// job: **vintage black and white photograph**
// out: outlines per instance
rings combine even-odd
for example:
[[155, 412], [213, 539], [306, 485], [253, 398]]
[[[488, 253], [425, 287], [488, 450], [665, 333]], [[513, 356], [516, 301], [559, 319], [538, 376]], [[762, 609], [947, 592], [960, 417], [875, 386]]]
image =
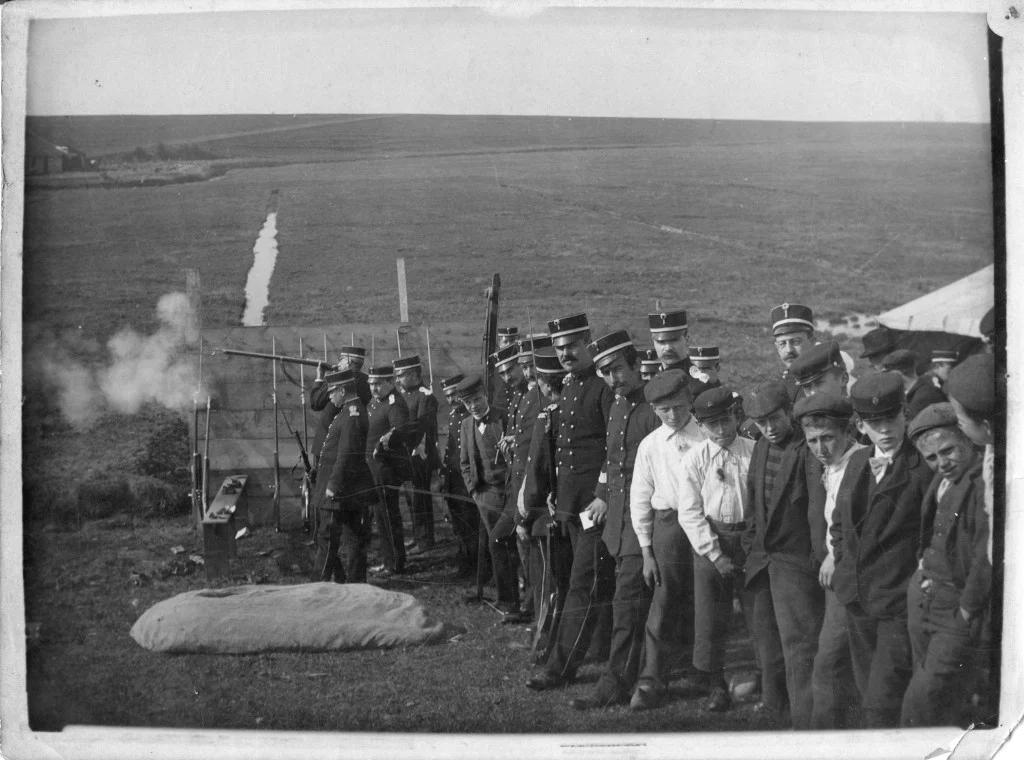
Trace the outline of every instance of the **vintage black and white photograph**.
[[[1004, 39], [989, 27], [988, 4], [857, 3], [835, 10], [700, 3], [629, 7], [492, 3], [465, 6], [247, 5], [12, 4], [4, 8], [4, 87], [20, 71], [20, 100], [4, 90], [4, 372], [7, 421], [20, 422], [21, 509], [5, 497], [5, 598], [21, 572], [14, 620], [25, 679], [7, 714], [21, 719], [25, 748], [92, 752], [156, 740], [163, 750], [288, 755], [346, 733], [361, 757], [565, 754], [783, 753], [871, 745], [875, 756], [949, 757], [959, 742], [988, 758], [1019, 718], [1007, 712], [1003, 604], [1007, 465]], [[22, 308], [10, 313], [11, 266]]]

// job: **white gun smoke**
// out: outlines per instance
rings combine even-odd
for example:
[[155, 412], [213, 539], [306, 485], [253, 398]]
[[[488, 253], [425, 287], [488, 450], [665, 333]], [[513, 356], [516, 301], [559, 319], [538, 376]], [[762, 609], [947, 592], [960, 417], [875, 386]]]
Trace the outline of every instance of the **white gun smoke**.
[[135, 414], [144, 404], [155, 403], [173, 410], [182, 410], [191, 402], [197, 390], [197, 363], [188, 354], [188, 348], [199, 342], [198, 320], [186, 295], [176, 292], [163, 295], [156, 306], [160, 326], [154, 334], [144, 335], [129, 328], [122, 329], [108, 341], [109, 363], [105, 367], [91, 368], [74, 359], [65, 351], [47, 351], [41, 360], [41, 369], [57, 385], [61, 414], [74, 425], [89, 425], [105, 412], [111, 410], [126, 414]]

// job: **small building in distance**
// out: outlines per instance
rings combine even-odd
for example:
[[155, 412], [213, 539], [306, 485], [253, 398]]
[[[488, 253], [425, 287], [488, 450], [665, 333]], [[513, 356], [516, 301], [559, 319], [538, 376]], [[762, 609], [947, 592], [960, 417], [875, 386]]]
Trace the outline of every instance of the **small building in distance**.
[[27, 132], [25, 143], [25, 170], [26, 176], [32, 175], [51, 174], [72, 171], [86, 171], [95, 168], [95, 162], [91, 160], [82, 152], [70, 147], [57, 145], [37, 135]]

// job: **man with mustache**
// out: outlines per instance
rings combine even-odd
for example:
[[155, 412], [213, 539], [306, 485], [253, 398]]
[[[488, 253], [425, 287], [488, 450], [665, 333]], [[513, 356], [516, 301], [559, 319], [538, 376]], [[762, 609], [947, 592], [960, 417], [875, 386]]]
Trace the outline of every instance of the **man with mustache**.
[[913, 675], [902, 701], [901, 726], [914, 727], [961, 724], [977, 674], [982, 621], [987, 609], [991, 585], [991, 566], [986, 555], [988, 528], [985, 513], [979, 459], [969, 438], [958, 428], [956, 410], [947, 402], [926, 407], [911, 423], [907, 433], [930, 468], [936, 473], [923, 502], [918, 570], [910, 580], [907, 597], [910, 636], [914, 662]]
[[814, 345], [814, 332], [813, 313], [809, 307], [799, 304], [784, 303], [771, 310], [771, 318], [774, 344], [777, 354], [784, 365], [783, 380], [792, 403], [800, 396], [800, 390], [790, 369], [793, 362], [806, 350]]
[[611, 598], [614, 593], [614, 564], [595, 527], [588, 528], [581, 523], [581, 513], [587, 513], [585, 519], [604, 515], [608, 505], [596, 496], [599, 475], [606, 458], [606, 439], [608, 415], [615, 395], [599, 376], [586, 347], [590, 339], [589, 321], [584, 313], [548, 321], [548, 330], [560, 363], [567, 372], [559, 402], [559, 419], [557, 449], [557, 490], [555, 520], [566, 525], [574, 549], [569, 589], [557, 638], [543, 673], [527, 680], [527, 687], [539, 691], [563, 686], [572, 681], [586, 654], [592, 638], [607, 639], [612, 616], [602, 616], [598, 600]]
[[603, 525], [601, 540], [615, 563], [612, 634], [609, 658], [592, 696], [573, 699], [570, 703], [576, 709], [602, 708], [629, 701], [640, 669], [644, 638], [644, 629], [650, 605], [651, 593], [644, 581], [642, 552], [632, 525], [629, 496], [639, 442], [661, 424], [644, 395], [644, 383], [640, 374], [639, 356], [627, 332], [620, 330], [606, 335], [588, 345], [587, 349], [600, 375], [616, 396], [609, 415], [607, 435], [607, 458], [601, 472], [595, 492], [595, 501], [606, 505], [603, 515], [598, 503], [592, 506], [591, 513], [598, 525]]
[[684, 310], [648, 314], [648, 322], [654, 347], [663, 369], [680, 369], [688, 374], [693, 366], [689, 357], [687, 312]]
[[431, 550], [434, 545], [434, 528], [433, 495], [431, 491], [432, 474], [438, 468], [437, 425], [438, 402], [431, 389], [423, 385], [421, 363], [418, 354], [396, 359], [393, 364], [398, 387], [408, 407], [411, 426], [415, 426], [415, 431], [410, 430], [410, 475], [411, 491], [406, 491], [413, 525], [414, 543], [406, 548], [411, 557]]
[[839, 490], [830, 531], [835, 559], [833, 585], [838, 600], [845, 605], [855, 682], [862, 699], [865, 728], [898, 727], [903, 696], [913, 670], [908, 630], [907, 587], [915, 570], [920, 538], [921, 504], [933, 476], [927, 464], [906, 436], [906, 426], [903, 381], [899, 373], [881, 372], [860, 379], [853, 385], [850, 395], [859, 430], [868, 436], [872, 445], [853, 454]]

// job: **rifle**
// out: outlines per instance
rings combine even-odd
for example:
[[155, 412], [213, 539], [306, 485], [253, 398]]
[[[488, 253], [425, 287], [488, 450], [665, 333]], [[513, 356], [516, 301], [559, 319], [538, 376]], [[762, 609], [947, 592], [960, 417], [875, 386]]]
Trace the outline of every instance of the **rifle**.
[[[553, 588], [549, 598], [549, 608], [551, 612], [551, 620], [547, 643], [539, 658], [541, 662], [545, 662], [556, 644], [565, 601], [565, 596], [559, 583], [560, 579], [554, 576], [554, 559], [552, 554], [553, 536], [554, 531], [559, 530], [564, 539], [565, 523], [558, 522], [553, 516], [549, 520], [546, 541], [548, 565], [552, 568]], [[548, 453], [550, 460], [550, 491], [557, 497], [557, 430], [554, 425], [556, 411], [551, 411], [548, 416], [547, 437]], [[538, 622], [538, 629], [542, 628], [544, 620]]]
[[[492, 356], [496, 350], [499, 300], [500, 290], [500, 275], [496, 272], [492, 278], [492, 283], [485, 293], [488, 299], [485, 317], [485, 329], [482, 338], [482, 363], [484, 367], [483, 381], [485, 393], [488, 399], [488, 404], [492, 402], [493, 390], [491, 377], [494, 371], [494, 361]], [[488, 551], [488, 533], [486, 525], [482, 518], [478, 535], [478, 551], [476, 601], [480, 602], [484, 600], [483, 592], [484, 580], [484, 553]]]
[[325, 361], [277, 355], [275, 346], [274, 353], [270, 354], [223, 348], [212, 349], [212, 356], [219, 353], [249, 357], [302, 365], [306, 366], [330, 368], [334, 366]]
[[301, 488], [302, 506], [303, 530], [309, 534], [312, 523], [311, 505], [313, 493], [313, 488], [315, 484], [315, 476], [305, 447], [298, 431], [293, 431], [299, 447], [300, 459], [304, 469], [303, 483]]

